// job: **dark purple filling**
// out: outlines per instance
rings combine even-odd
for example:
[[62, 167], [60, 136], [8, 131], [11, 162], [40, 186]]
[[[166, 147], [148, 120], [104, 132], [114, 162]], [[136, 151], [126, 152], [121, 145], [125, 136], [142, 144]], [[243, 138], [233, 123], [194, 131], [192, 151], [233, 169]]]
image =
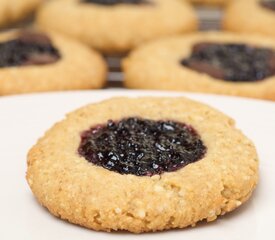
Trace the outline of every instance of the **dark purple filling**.
[[222, 79], [227, 81], [240, 82], [259, 81], [274, 75], [275, 73], [275, 53], [272, 49], [255, 47], [243, 44], [224, 44], [203, 42], [194, 45], [191, 54], [188, 58], [181, 60], [182, 65], [196, 71], [205, 73], [215, 78]]
[[35, 65], [39, 65], [50, 64], [55, 62], [59, 60], [61, 56], [56, 48], [52, 45], [51, 41], [47, 36], [43, 34], [24, 31], [19, 34], [17, 38], [4, 42], [0, 42], [0, 67], [11, 67], [18, 66]]
[[99, 4], [104, 5], [108, 5], [125, 4], [146, 4], [150, 2], [147, 0], [82, 0], [82, 2], [87, 3]]
[[122, 174], [131, 174], [139, 176], [150, 176], [167, 172], [173, 172], [191, 163], [193, 163], [203, 158], [207, 150], [196, 131], [190, 126], [183, 123], [172, 121], [157, 121], [132, 117], [115, 122], [110, 119], [106, 125], [100, 125], [93, 127], [81, 134], [81, 142], [78, 151], [86, 160], [96, 165], [101, 166], [106, 169]]
[[273, 0], [264, 0], [260, 2], [261, 6], [270, 10], [275, 11], [275, 1]]

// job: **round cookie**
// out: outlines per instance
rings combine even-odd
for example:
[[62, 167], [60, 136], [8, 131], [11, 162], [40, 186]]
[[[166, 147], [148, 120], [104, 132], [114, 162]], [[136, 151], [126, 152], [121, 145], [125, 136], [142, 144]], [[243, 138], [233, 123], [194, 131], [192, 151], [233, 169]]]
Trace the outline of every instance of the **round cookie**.
[[27, 181], [38, 201], [57, 217], [88, 228], [105, 231], [122, 230], [138, 233], [193, 226], [200, 220], [213, 221], [219, 216], [235, 209], [249, 199], [258, 181], [258, 157], [254, 146], [234, 125], [234, 120], [203, 104], [183, 98], [125, 98], [121, 97], [86, 106], [67, 115], [66, 119], [54, 125], [29, 152], [28, 159]]
[[[125, 86], [131, 88], [173, 90], [178, 90], [233, 95], [264, 99], [275, 100], [275, 51], [275, 45], [274, 40], [254, 35], [238, 35], [231, 33], [208, 32], [204, 33], [191, 34], [187, 36], [181, 36], [173, 37], [153, 42], [143, 46], [135, 50], [124, 60], [123, 65], [125, 76]], [[196, 60], [196, 66], [192, 66], [192, 60]], [[207, 47], [202, 48], [203, 44]]]
[[[146, 41], [173, 34], [191, 31], [197, 29], [198, 23], [196, 15], [192, 7], [187, 3], [180, 0], [125, 0], [127, 1], [117, 0], [112, 1], [104, 0], [89, 0], [92, 2], [84, 2], [85, 0], [60, 0], [49, 2], [42, 7], [38, 13], [37, 18], [37, 23], [43, 30], [53, 30], [76, 38], [97, 49], [106, 53], [110, 53], [125, 52]], [[117, 2], [124, 2], [119, 4], [113, 4]], [[94, 1], [98, 2], [98, 4], [92, 3]], [[105, 2], [105, 4], [100, 4], [99, 2]], [[126, 3], [128, 2], [136, 2], [134, 3]]]
[[96, 52], [78, 42], [60, 36], [56, 34], [50, 33], [44, 34], [40, 32], [21, 30], [16, 31], [11, 31], [0, 34], [0, 72], [1, 76], [0, 83], [0, 95], [4, 95], [36, 92], [66, 90], [100, 88], [105, 84], [107, 68], [106, 64], [101, 56]]
[[253, 0], [240, 0], [231, 2], [226, 9], [223, 21], [223, 28], [230, 31], [238, 32], [257, 33], [271, 36], [275, 37], [275, 31], [274, 27], [275, 21], [275, 1]]
[[33, 12], [37, 7], [41, 4], [42, 0], [23, 0], [25, 1], [19, 0], [0, 0], [0, 27], [19, 21], [23, 19]]

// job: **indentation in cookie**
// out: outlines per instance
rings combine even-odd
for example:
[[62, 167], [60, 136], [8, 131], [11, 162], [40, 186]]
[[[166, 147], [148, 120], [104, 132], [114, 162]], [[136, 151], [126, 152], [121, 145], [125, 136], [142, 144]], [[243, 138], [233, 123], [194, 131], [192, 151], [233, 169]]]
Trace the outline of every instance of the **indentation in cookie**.
[[139, 176], [150, 176], [167, 172], [173, 172], [191, 163], [193, 163], [203, 158], [206, 153], [207, 149], [197, 132], [190, 126], [183, 123], [167, 120], [156, 121], [142, 118], [131, 117], [116, 121], [109, 120], [107, 124], [95, 126], [81, 134], [81, 143], [77, 152], [88, 161], [96, 165], [104, 167], [106, 169], [117, 172], [121, 174], [131, 174]]
[[180, 61], [182, 65], [196, 71], [206, 73], [212, 77], [229, 81], [238, 82], [259, 81], [274, 75], [275, 73], [275, 51], [271, 49], [251, 46], [244, 44], [228, 43], [224, 44], [216, 43], [203, 42], [194, 44], [191, 55], [187, 58]]
[[58, 61], [61, 57], [59, 52], [52, 44], [50, 39], [44, 34], [27, 31], [23, 31], [19, 33], [17, 38], [4, 42], [0, 42], [0, 67], [12, 67], [16, 66], [37, 65], [41, 65], [54, 63]]
[[275, 11], [275, 1], [273, 0], [262, 0], [260, 3], [261, 6], [269, 9]]
[[99, 4], [104, 5], [108, 5], [125, 4], [146, 4], [150, 2], [147, 0], [82, 0], [82, 2], [87, 3]]

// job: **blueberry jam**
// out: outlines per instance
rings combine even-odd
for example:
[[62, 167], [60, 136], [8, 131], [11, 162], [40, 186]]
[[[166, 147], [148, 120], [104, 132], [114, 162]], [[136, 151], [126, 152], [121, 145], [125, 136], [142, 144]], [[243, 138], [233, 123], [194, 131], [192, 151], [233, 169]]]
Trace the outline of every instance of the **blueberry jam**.
[[59, 60], [60, 56], [58, 51], [51, 43], [50, 39], [46, 35], [30, 32], [21, 32], [16, 39], [14, 39], [4, 42], [0, 42], [0, 67], [12, 67], [17, 66], [36, 65], [40, 65], [53, 63]]
[[189, 164], [200, 160], [206, 154], [206, 149], [200, 137], [192, 127], [183, 123], [172, 121], [156, 121], [145, 119], [132, 117], [121, 120], [117, 122], [111, 120], [105, 125], [99, 125], [92, 128], [82, 134], [81, 141], [78, 151], [80, 155], [93, 164], [104, 167], [106, 169], [117, 172], [121, 174], [132, 174], [138, 176], [150, 176], [167, 172], [173, 172]]
[[142, 4], [149, 3], [148, 0], [84, 0], [81, 2], [88, 3], [99, 4], [104, 5], [108, 5], [125, 4]]
[[255, 47], [243, 44], [228, 44], [210, 43], [202, 42], [194, 45], [191, 55], [188, 58], [181, 60], [181, 64], [184, 66], [199, 72], [203, 72], [215, 78], [222, 79], [227, 81], [240, 82], [257, 81], [262, 80], [275, 74], [275, 53], [272, 49]]
[[275, 11], [275, 0], [264, 0], [260, 2], [261, 6], [273, 11]]

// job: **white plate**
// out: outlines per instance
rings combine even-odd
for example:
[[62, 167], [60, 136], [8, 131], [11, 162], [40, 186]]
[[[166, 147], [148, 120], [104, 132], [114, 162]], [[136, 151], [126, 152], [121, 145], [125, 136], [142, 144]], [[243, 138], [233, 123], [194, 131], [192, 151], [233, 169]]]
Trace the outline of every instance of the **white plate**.
[[144, 239], [157, 240], [168, 239], [225, 240], [241, 240], [245, 239], [256, 240], [262, 239], [267, 240], [275, 239], [275, 147], [274, 143], [275, 129], [275, 103], [268, 102], [210, 95], [184, 94], [190, 97], [209, 104], [232, 116], [237, 122], [238, 127], [249, 137], [253, 140], [257, 147], [261, 161], [261, 180], [257, 190], [250, 201], [239, 209], [232, 213], [220, 218], [215, 222], [208, 224], [201, 224], [195, 228], [188, 228], [184, 230], [176, 230], [159, 233], [136, 235], [125, 233], [105, 233], [88, 230], [62, 221], [52, 216], [36, 202], [25, 180], [26, 162], [26, 155], [29, 149], [43, 133], [57, 121], [63, 118], [64, 114], [88, 103], [98, 101], [113, 96], [124, 95], [128, 96], [153, 95], [178, 95], [175, 93], [108, 90], [104, 91], [75, 92], [42, 94], [0, 98], [0, 162], [0, 240], [7, 240], [63, 240], [120, 239]]

